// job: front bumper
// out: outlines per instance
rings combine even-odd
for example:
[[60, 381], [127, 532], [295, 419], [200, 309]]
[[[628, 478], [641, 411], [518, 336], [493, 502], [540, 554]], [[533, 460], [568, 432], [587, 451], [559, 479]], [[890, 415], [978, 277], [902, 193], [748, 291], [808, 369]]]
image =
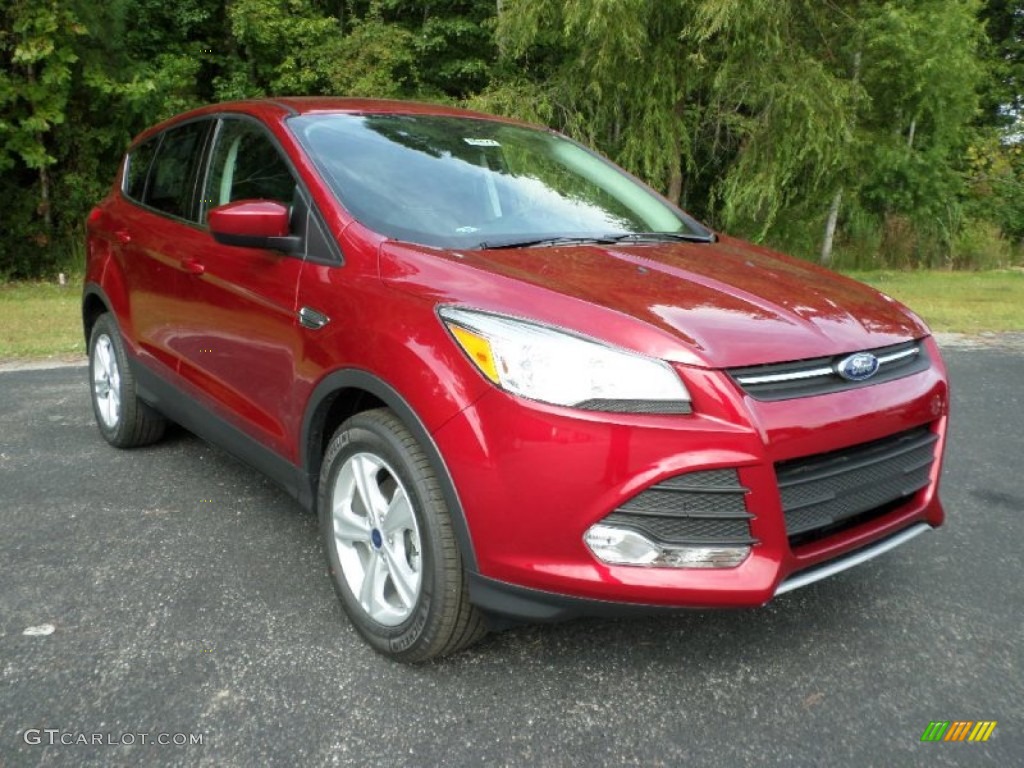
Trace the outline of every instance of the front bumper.
[[[462, 502], [480, 571], [470, 576], [472, 600], [487, 610], [532, 620], [661, 608], [758, 606], [803, 580], [836, 564], [858, 562], [856, 554], [893, 546], [908, 531], [940, 526], [944, 514], [937, 494], [948, 412], [948, 387], [939, 352], [929, 338], [930, 369], [898, 380], [826, 395], [773, 402], [756, 401], [741, 392], [724, 373], [700, 369], [681, 369], [695, 402], [692, 416], [661, 416], [585, 413], [527, 402], [493, 389], [434, 434]], [[750, 556], [738, 567], [723, 569], [675, 569], [608, 565], [596, 559], [583, 543], [583, 532], [644, 490], [678, 474], [717, 469], [735, 470], [744, 488], [753, 545]], [[860, 445], [923, 426], [936, 435], [935, 455], [925, 487], [872, 515], [811, 540], [789, 538], [776, 473], [776, 463]]]

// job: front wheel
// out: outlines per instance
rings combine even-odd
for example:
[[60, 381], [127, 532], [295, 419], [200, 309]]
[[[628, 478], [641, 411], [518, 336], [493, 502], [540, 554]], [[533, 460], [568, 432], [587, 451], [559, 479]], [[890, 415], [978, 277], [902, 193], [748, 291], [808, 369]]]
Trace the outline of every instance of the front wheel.
[[110, 314], [103, 314], [96, 321], [91, 331], [89, 347], [89, 370], [93, 410], [101, 433], [108, 442], [119, 448], [132, 448], [155, 442], [163, 435], [166, 425], [165, 419], [137, 397], [134, 377], [130, 368], [118, 329]]
[[318, 507], [334, 587], [353, 625], [376, 650], [397, 660], [415, 662], [453, 653], [480, 639], [487, 632], [481, 614], [468, 600], [468, 589], [449, 512], [436, 477], [418, 441], [388, 408], [360, 413], [346, 421], [333, 436], [325, 456], [320, 477]]

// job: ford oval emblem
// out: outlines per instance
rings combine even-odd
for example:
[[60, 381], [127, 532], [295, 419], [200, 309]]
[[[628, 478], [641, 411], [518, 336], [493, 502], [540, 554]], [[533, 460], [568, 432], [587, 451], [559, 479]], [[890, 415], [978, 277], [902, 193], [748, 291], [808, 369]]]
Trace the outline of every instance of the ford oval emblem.
[[876, 374], [879, 368], [879, 360], [874, 354], [863, 352], [851, 355], [841, 360], [836, 366], [837, 373], [842, 377], [850, 381], [863, 381], [870, 378]]

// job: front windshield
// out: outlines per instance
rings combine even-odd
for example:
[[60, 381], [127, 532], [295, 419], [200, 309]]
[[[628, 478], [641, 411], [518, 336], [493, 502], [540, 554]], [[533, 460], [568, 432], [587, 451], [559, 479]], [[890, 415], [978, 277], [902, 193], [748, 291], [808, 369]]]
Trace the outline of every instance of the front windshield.
[[331, 114], [292, 117], [288, 123], [344, 206], [362, 223], [386, 237], [433, 246], [455, 248], [498, 247], [550, 240], [599, 239], [640, 233], [705, 238], [709, 232], [607, 162], [577, 144], [552, 133], [494, 121], [444, 116]]

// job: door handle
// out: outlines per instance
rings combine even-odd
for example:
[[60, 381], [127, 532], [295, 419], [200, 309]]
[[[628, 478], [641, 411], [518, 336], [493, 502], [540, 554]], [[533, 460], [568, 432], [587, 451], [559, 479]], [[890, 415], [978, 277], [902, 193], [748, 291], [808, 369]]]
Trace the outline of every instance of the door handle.
[[180, 264], [184, 271], [190, 274], [197, 275], [202, 275], [205, 271], [205, 265], [193, 257], [188, 257], [181, 260]]
[[130, 243], [132, 239], [130, 232], [126, 230], [122, 229], [116, 231], [115, 235], [117, 239], [121, 244], [126, 245]]
[[322, 328], [330, 322], [330, 318], [322, 313], [304, 305], [299, 311], [298, 316], [300, 324], [307, 328], [314, 330], [318, 330]]

